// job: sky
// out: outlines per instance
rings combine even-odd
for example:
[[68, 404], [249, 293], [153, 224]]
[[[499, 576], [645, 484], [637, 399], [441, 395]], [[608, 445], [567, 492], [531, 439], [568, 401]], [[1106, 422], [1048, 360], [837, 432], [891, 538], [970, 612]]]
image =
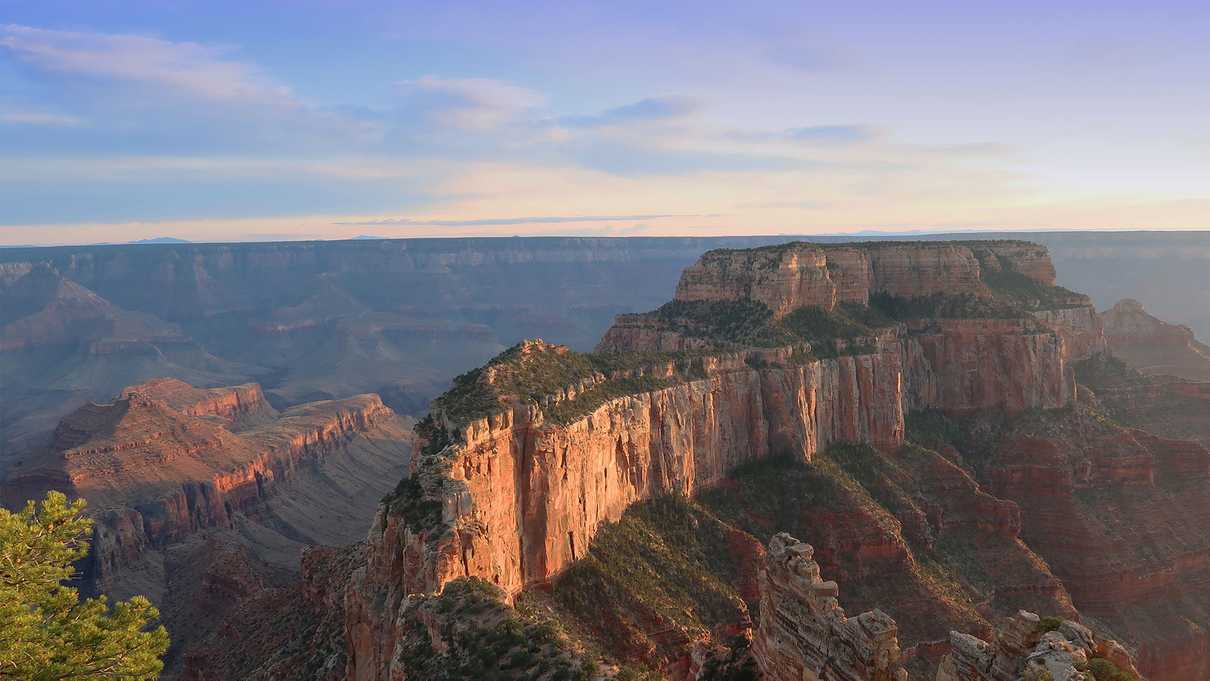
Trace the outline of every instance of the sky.
[[170, 0], [0, 0], [0, 244], [90, 243], [168, 237], [207, 241], [349, 238], [359, 236], [786, 234], [987, 229], [1208, 229], [1210, 216], [1210, 2], [833, 2], [401, 2]]

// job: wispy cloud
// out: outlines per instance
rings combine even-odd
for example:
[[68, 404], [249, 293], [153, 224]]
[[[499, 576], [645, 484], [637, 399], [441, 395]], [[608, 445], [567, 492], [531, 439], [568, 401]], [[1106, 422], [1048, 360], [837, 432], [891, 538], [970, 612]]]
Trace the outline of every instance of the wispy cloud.
[[558, 120], [559, 125], [566, 127], [583, 128], [601, 127], [615, 125], [661, 121], [684, 118], [700, 109], [700, 103], [693, 98], [680, 96], [646, 98], [629, 104], [606, 110], [596, 115], [564, 117]]
[[587, 215], [510, 217], [466, 219], [435, 219], [389, 218], [372, 220], [334, 223], [339, 225], [418, 226], [464, 227], [521, 225], [528, 224], [558, 224], [592, 222], [611, 222], [641, 220], [652, 220], [678, 218], [711, 217], [716, 216], [701, 214], [697, 215], [687, 214], [638, 214], [634, 215]]
[[85, 121], [81, 117], [51, 112], [13, 110], [11, 111], [0, 111], [0, 124], [57, 127], [75, 127], [84, 125]]
[[829, 124], [798, 127], [776, 130], [743, 130], [733, 131], [725, 136], [735, 141], [747, 143], [798, 143], [818, 145], [833, 145], [838, 146], [855, 144], [874, 140], [879, 137], [879, 132], [870, 126], [854, 124]]
[[521, 86], [499, 80], [483, 78], [446, 78], [427, 75], [415, 80], [401, 81], [397, 85], [405, 97], [404, 107], [428, 114], [437, 122], [460, 128], [483, 130], [495, 127], [545, 103], [545, 99], [541, 94]]
[[0, 27], [0, 45], [16, 59], [38, 70], [74, 77], [121, 81], [158, 87], [201, 99], [224, 101], [251, 99], [269, 99], [290, 104], [295, 100], [288, 87], [272, 81], [251, 65], [230, 58], [226, 49], [190, 42], [173, 42], [154, 37], [130, 34], [56, 30], [9, 24]]
[[784, 133], [787, 138], [798, 141], [829, 143], [854, 143], [869, 140], [875, 137], [875, 132], [866, 126], [852, 125], [819, 125], [788, 129]]

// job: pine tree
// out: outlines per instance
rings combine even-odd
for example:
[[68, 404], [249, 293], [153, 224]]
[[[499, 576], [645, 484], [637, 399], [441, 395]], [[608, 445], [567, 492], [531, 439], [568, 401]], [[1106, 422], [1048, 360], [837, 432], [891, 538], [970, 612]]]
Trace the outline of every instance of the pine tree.
[[80, 599], [76, 589], [64, 584], [75, 575], [74, 563], [88, 554], [92, 521], [82, 515], [84, 500], [69, 503], [64, 494], [51, 491], [39, 505], [31, 501], [17, 514], [0, 508], [0, 679], [47, 681], [66, 679], [120, 679], [128, 681], [156, 678], [164, 666], [161, 659], [170, 642], [165, 628], [153, 624], [160, 614], [145, 597], [137, 596], [109, 607], [106, 597]]

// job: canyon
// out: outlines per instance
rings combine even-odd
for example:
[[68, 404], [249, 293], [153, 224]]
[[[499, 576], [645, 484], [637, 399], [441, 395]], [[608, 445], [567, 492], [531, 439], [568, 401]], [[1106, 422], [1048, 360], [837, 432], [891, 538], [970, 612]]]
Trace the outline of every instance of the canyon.
[[[400, 608], [410, 593], [438, 593], [451, 581], [475, 576], [497, 586], [511, 599], [551, 582], [586, 553], [601, 527], [617, 520], [636, 502], [669, 494], [692, 496], [725, 484], [732, 470], [777, 455], [808, 463], [840, 443], [860, 442], [891, 453], [905, 446], [905, 413], [921, 411], [956, 414], [1068, 413], [1078, 409], [1070, 364], [1099, 347], [1097, 341], [1067, 344], [1063, 338], [1100, 333], [1089, 299], [1058, 288], [1044, 250], [1030, 244], [877, 244], [838, 248], [799, 243], [750, 251], [709, 253], [686, 272], [673, 303], [647, 315], [624, 315], [604, 337], [595, 356], [538, 341], [526, 341], [458, 380], [418, 430], [427, 444], [413, 462], [411, 475], [384, 506], [368, 536], [366, 569], [355, 572], [346, 593], [349, 678], [374, 679], [407, 672], [393, 641], [406, 616]], [[992, 522], [1014, 547], [1034, 529], [1017, 505], [978, 491], [1003, 519]], [[820, 339], [794, 315], [804, 307], [846, 315], [826, 322], [829, 330], [846, 321], [862, 327], [841, 338]], [[1036, 567], [1043, 602], [1064, 615], [1076, 612], [1056, 576]], [[719, 332], [718, 319], [743, 314], [751, 301], [767, 312], [755, 329], [745, 319], [743, 343]], [[920, 261], [952, 276], [944, 294], [921, 285]], [[899, 508], [904, 535], [914, 521], [926, 535], [933, 531], [927, 511], [915, 517]], [[878, 324], [863, 327], [854, 320], [863, 313], [873, 299], [879, 306]], [[929, 300], [930, 317], [898, 301]], [[1041, 557], [1028, 550], [1026, 560], [1043, 565]], [[997, 593], [1002, 610], [1013, 598]], [[1194, 461], [1206, 459], [1202, 450], [1188, 453]]]
[[179, 652], [199, 640], [225, 610], [269, 585], [289, 583], [298, 572], [301, 548], [308, 545], [345, 546], [363, 533], [380, 497], [406, 469], [409, 449], [408, 421], [394, 414], [375, 394], [274, 410], [257, 384], [201, 389], [175, 379], [158, 379], [125, 388], [112, 402], [86, 404], [61, 420], [48, 447], [31, 452], [9, 469], [0, 487], [4, 503], [12, 508], [54, 489], [88, 501], [87, 513], [95, 519], [90, 552], [81, 574], [85, 591], [123, 597], [140, 592], [153, 598], [175, 635], [169, 672], [179, 671]]
[[[1130, 299], [1096, 312], [1103, 299], [1065, 289], [1064, 266], [1043, 245], [1012, 240], [729, 243], [683, 263], [684, 253], [712, 242], [651, 239], [626, 247], [608, 240], [482, 240], [332, 245], [173, 246], [94, 252], [64, 249], [41, 261], [0, 264], [2, 294], [22, 305], [0, 320], [1, 361], [72, 356], [62, 386], [88, 375], [87, 388], [41, 392], [28, 416], [9, 420], [0, 494], [10, 507], [53, 487], [87, 499], [98, 524], [85, 576], [93, 592], [152, 595], [178, 639], [169, 672], [183, 678], [451, 679], [489, 669], [503, 678], [838, 679], [1009, 679], [1044, 668], [1056, 679], [1095, 668], [1160, 681], [1210, 677], [1210, 603], [1203, 596], [1210, 546], [1200, 531], [1210, 516], [1210, 422], [1201, 345], [1190, 328], [1162, 322]], [[525, 267], [549, 267], [543, 288], [585, 272], [538, 323], [527, 308]], [[418, 308], [375, 289], [377, 278], [438, 282]], [[612, 302], [598, 291], [573, 334], [558, 316], [574, 315], [576, 291], [604, 283], [629, 292]], [[477, 307], [465, 299], [465, 287], [519, 275], [524, 284]], [[684, 268], [670, 301], [646, 287], [621, 287], [624, 277], [665, 277]], [[411, 432], [410, 414], [454, 370], [488, 361], [453, 380]], [[152, 272], [179, 304], [123, 289]], [[529, 327], [570, 343], [505, 339]], [[1052, 235], [1071, 260], [1080, 238]], [[77, 406], [75, 401], [104, 384], [109, 393]]]
[[[108, 400], [125, 386], [167, 375], [204, 388], [258, 382], [276, 408], [376, 392], [397, 412], [420, 417], [456, 374], [482, 363], [524, 338], [539, 337], [583, 351], [592, 349], [619, 313], [652, 308], [667, 300], [682, 271], [706, 251], [719, 248], [749, 248], [785, 242], [789, 236], [699, 238], [546, 238], [374, 240], [284, 243], [106, 245], [0, 249], [0, 372], [6, 388], [0, 399], [0, 471], [17, 452], [46, 444], [59, 419], [91, 400]], [[1100, 310], [1133, 296], [1165, 319], [1187, 324], [1201, 337], [1210, 337], [1210, 324], [1198, 295], [1210, 288], [1205, 260], [1210, 254], [1210, 240], [1202, 233], [1101, 233], [1052, 232], [1030, 234], [1027, 238], [1048, 248], [1060, 284], [1089, 294]], [[811, 240], [831, 244], [852, 238], [824, 236]], [[967, 238], [956, 235], [910, 237], [915, 240]]]

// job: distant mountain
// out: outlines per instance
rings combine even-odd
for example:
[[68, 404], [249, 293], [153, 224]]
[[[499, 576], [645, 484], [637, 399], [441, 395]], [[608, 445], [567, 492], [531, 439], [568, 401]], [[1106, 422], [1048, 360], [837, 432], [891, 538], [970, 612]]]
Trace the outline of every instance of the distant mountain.
[[189, 240], [168, 236], [162, 237], [155, 237], [127, 242], [131, 244], [184, 244], [191, 243]]

